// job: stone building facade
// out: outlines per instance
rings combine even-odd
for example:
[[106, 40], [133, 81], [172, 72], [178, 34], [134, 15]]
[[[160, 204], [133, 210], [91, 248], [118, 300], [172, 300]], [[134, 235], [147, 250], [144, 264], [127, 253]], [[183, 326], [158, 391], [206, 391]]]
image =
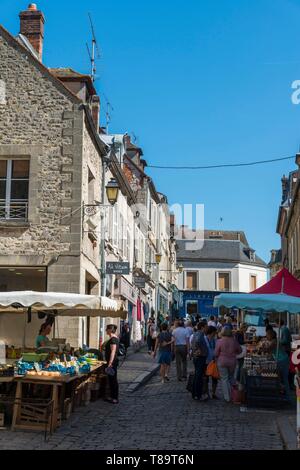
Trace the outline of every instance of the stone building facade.
[[[297, 154], [295, 160], [297, 167], [299, 168], [293, 171], [287, 176], [284, 175], [281, 180], [282, 190], [281, 202], [279, 207], [276, 231], [280, 236], [281, 240], [281, 250], [277, 250], [280, 255], [280, 265], [287, 268], [296, 278], [300, 279], [300, 179], [299, 175], [300, 163], [300, 154]], [[300, 320], [298, 315], [289, 315], [288, 318], [289, 325], [293, 331], [298, 332], [300, 327]]]
[[[99, 202], [101, 193], [101, 159], [107, 150], [105, 144], [99, 139], [97, 124], [93, 118], [93, 100], [87, 86], [85, 101], [81, 99], [41, 63], [41, 50], [37, 58], [32, 49], [37, 42], [30, 43], [30, 36], [19, 41], [0, 26], [0, 79], [4, 97], [0, 104], [0, 290], [38, 290], [80, 293], [99, 293], [99, 252], [91, 240], [83, 209], [83, 205]], [[59, 319], [57, 334], [77, 346], [88, 341], [87, 319]], [[6, 315], [0, 315], [0, 328], [9, 343], [17, 344], [25, 321], [16, 315], [13, 332], [8, 326]], [[34, 319], [26, 328], [29, 347], [41, 321]], [[91, 345], [97, 346], [98, 337], [90, 337]], [[29, 10], [25, 17], [31, 16]], [[91, 333], [96, 329], [89, 327]], [[35, 19], [38, 12], [34, 11]], [[82, 86], [86, 86], [83, 79]]]

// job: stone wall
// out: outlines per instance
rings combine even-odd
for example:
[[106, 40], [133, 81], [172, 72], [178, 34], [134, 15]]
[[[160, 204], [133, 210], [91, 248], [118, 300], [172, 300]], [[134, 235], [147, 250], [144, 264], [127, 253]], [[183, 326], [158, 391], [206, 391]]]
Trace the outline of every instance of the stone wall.
[[[80, 101], [73, 95], [23, 48], [17, 44], [0, 28], [0, 78], [2, 86], [5, 90], [5, 100], [0, 101], [0, 158], [30, 159], [29, 210], [27, 222], [0, 221], [0, 243], [1, 261], [7, 266], [27, 264], [34, 265], [37, 259], [48, 268], [47, 277], [47, 291], [85, 293], [85, 269], [81, 269], [82, 257], [86, 258], [85, 263], [94, 276], [99, 275], [94, 263], [98, 264], [98, 257], [95, 252], [93, 259], [85, 256], [87, 251], [82, 242], [90, 243], [82, 229], [83, 201], [87, 203], [86, 196], [87, 169], [88, 165], [96, 176], [97, 200], [100, 193], [100, 157], [85, 127], [84, 114]], [[77, 318], [60, 318], [57, 322], [60, 337], [64, 337], [75, 347], [81, 344], [84, 334], [85, 319]], [[17, 342], [24, 321], [18, 317], [19, 326], [13, 333], [8, 326], [9, 318], [0, 314], [2, 327], [10, 341]], [[35, 320], [28, 328], [28, 346], [32, 346], [37, 327]]]
[[[6, 97], [6, 105], [0, 105], [0, 158], [30, 158], [29, 224], [12, 231], [8, 224], [0, 225], [0, 250], [3, 255], [57, 254], [73, 251], [72, 224], [68, 216], [80, 203], [80, 175], [75, 182], [72, 177], [77, 174], [74, 167], [82, 157], [77, 155], [77, 163], [71, 148], [75, 137], [82, 133], [82, 111], [77, 110], [76, 99], [72, 100], [57, 87], [35, 64], [34, 60], [29, 54], [10, 43], [0, 33], [0, 79], [5, 83]], [[77, 193], [73, 191], [74, 183], [79, 183]], [[71, 113], [72, 119], [65, 119], [66, 112]], [[77, 239], [75, 244], [78, 251], [79, 244]], [[73, 129], [76, 121], [77, 128]]]

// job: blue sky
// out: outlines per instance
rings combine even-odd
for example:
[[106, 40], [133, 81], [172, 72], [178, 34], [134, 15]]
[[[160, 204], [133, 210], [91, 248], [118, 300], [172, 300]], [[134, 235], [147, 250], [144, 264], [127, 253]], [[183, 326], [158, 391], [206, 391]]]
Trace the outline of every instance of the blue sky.
[[[102, 124], [105, 117], [105, 95], [113, 107], [110, 131], [115, 133], [132, 132], [138, 137], [138, 143], [144, 150], [144, 156], [149, 164], [180, 165], [184, 164], [199, 165], [253, 161], [293, 155], [300, 149], [300, 106], [291, 104], [292, 82], [300, 78], [300, 48], [299, 43], [300, 0], [163, 0], [115, 0], [107, 1], [85, 0], [59, 1], [39, 0], [38, 6], [46, 16], [44, 63], [48, 66], [57, 67], [68, 66], [85, 73], [90, 71], [86, 45], [91, 37], [87, 13], [92, 14], [101, 51], [96, 86], [102, 98]], [[273, 164], [244, 168], [181, 172], [149, 169], [159, 191], [167, 195], [170, 203], [205, 204], [205, 228], [244, 230], [251, 244], [267, 262], [270, 249], [279, 247], [280, 241], [275, 232], [279, 204], [281, 197], [281, 176], [296, 168], [292, 160]], [[1, 0], [0, 23], [13, 33], [19, 33], [18, 11], [26, 9], [29, 1]]]

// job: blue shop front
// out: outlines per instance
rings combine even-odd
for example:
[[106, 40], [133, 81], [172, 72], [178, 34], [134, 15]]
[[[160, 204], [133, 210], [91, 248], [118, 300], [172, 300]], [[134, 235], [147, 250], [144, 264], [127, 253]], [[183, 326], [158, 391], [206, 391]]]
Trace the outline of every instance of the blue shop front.
[[220, 294], [220, 292], [204, 291], [179, 291], [179, 316], [184, 319], [188, 314], [192, 317], [200, 316], [202, 318], [208, 318], [212, 315], [219, 316], [219, 309], [213, 307], [214, 297]]

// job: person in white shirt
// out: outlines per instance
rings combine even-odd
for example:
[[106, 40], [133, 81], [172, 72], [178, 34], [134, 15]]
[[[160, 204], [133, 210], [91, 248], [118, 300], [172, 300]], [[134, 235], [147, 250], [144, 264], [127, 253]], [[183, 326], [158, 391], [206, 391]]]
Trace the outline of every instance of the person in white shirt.
[[210, 319], [208, 322], [208, 326], [213, 326], [215, 329], [217, 326], [216, 321], [214, 320], [216, 320], [214, 315], [212, 315], [211, 314]]
[[185, 325], [186, 330], [188, 333], [189, 337], [192, 335], [194, 330], [193, 331], [192, 322], [189, 320], [188, 320]]
[[190, 334], [184, 326], [183, 320], [179, 320], [177, 329], [176, 327], [172, 333], [175, 340], [175, 357], [176, 361], [177, 377], [178, 381], [182, 381], [182, 379], [187, 379], [187, 357], [189, 350], [189, 342]]

